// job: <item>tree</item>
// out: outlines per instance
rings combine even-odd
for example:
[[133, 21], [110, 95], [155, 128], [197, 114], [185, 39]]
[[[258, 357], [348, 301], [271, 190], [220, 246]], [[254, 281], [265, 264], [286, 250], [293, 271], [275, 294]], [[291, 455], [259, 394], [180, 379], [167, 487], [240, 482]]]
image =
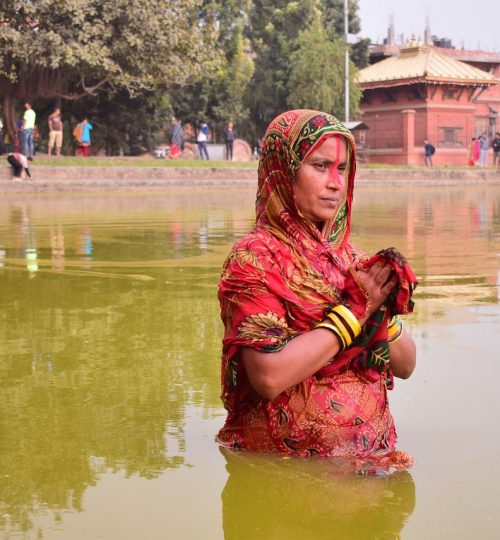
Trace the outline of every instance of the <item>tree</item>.
[[[166, 132], [170, 129], [172, 110], [168, 95], [158, 89], [153, 92], [144, 92], [135, 97], [131, 97], [126, 90], [119, 90], [111, 97], [105, 93], [100, 93], [94, 96], [89, 96], [74, 102], [69, 102], [65, 108], [63, 117], [67, 123], [66, 133], [71, 133], [71, 128], [85, 116], [89, 118], [94, 128], [92, 132], [92, 145], [95, 151], [104, 150], [107, 155], [140, 155], [152, 150], [157, 143], [166, 140]], [[67, 136], [64, 140], [64, 152], [69, 154], [72, 150], [72, 142]]]
[[369, 65], [369, 45], [371, 44], [371, 40], [368, 37], [363, 39], [359, 39], [356, 43], [351, 46], [351, 50], [350, 57], [353, 63], [357, 68], [362, 69]]
[[[345, 45], [344, 40], [330, 40], [323, 25], [320, 11], [317, 11], [309, 27], [300, 33], [297, 41], [298, 47], [291, 55], [291, 71], [288, 86], [289, 90], [288, 105], [295, 108], [312, 108], [328, 112], [342, 118], [344, 109], [345, 97], [344, 85]], [[355, 81], [356, 69], [351, 62], [350, 69], [350, 110], [356, 115], [361, 94], [359, 87]]]
[[243, 37], [241, 25], [236, 32], [233, 45], [234, 49], [226, 64], [220, 68], [216, 80], [216, 90], [217, 98], [212, 108], [214, 118], [219, 121], [219, 129], [230, 120], [240, 125], [247, 121], [249, 114], [249, 110], [245, 107], [244, 100], [244, 96], [254, 72], [254, 63], [249, 54], [250, 47], [247, 39]]
[[243, 97], [254, 72], [254, 64], [251, 54], [251, 47], [248, 39], [245, 35], [246, 25], [251, 1], [226, 0], [222, 3], [211, 0], [204, 0], [203, 17], [220, 29], [216, 46], [224, 55], [215, 73], [208, 73], [200, 80], [191, 85], [183, 93], [177, 85], [169, 89], [170, 100], [175, 111], [184, 121], [197, 125], [202, 118], [208, 121], [216, 133], [220, 134], [227, 121], [231, 119], [240, 126], [248, 125], [249, 111], [243, 101]]
[[[330, 39], [334, 39], [339, 38], [345, 35], [344, 14], [344, 0], [321, 0], [321, 9], [324, 15], [324, 23], [325, 29]], [[348, 5], [349, 9], [348, 30], [350, 34], [359, 34], [361, 27], [361, 23], [358, 14], [357, 15], [359, 0], [349, 0]]]
[[[332, 40], [344, 38], [345, 34], [344, 9], [344, 0], [322, 0], [321, 2], [324, 15], [324, 24], [328, 37]], [[368, 48], [370, 44], [370, 39], [359, 39], [355, 44], [351, 45], [350, 57], [355, 66], [361, 69], [368, 65], [369, 57], [369, 53]], [[359, 0], [349, 0], [349, 7], [348, 30], [350, 34], [358, 34], [361, 30], [361, 21], [358, 15], [359, 5]]]
[[250, 14], [249, 35], [256, 60], [254, 76], [248, 88], [245, 100], [251, 111], [252, 119], [256, 125], [256, 130], [261, 133], [274, 117], [286, 108], [288, 93], [288, 82], [291, 66], [291, 54], [297, 47], [296, 43], [299, 32], [307, 26], [313, 14], [317, 1], [313, 0], [294, 1], [274, 0], [254, 0], [252, 10]]
[[42, 98], [61, 98], [73, 100], [105, 90], [111, 93], [123, 88], [131, 95], [152, 89], [159, 83], [186, 84], [215, 69], [220, 57], [214, 46], [218, 33], [209, 20], [203, 19], [199, 0], [158, 0], [154, 2], [147, 0], [23, 0], [4, 4], [0, 9], [0, 92], [5, 123], [12, 135], [15, 128], [14, 96], [19, 100]]

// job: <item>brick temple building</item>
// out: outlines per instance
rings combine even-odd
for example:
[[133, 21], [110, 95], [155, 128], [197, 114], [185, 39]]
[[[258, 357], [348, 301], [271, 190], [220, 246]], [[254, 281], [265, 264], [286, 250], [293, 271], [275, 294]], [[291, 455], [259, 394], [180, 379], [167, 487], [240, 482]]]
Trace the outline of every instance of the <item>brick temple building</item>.
[[427, 45], [411, 40], [404, 48], [393, 44], [373, 47], [371, 53], [371, 58], [374, 63], [360, 71], [358, 80], [363, 92], [361, 104], [361, 121], [369, 127], [360, 137], [360, 156], [363, 161], [394, 164], [424, 164], [423, 141], [427, 139], [437, 148], [433, 160], [434, 164], [467, 165], [469, 148], [472, 137], [486, 134], [490, 141], [500, 129], [499, 113], [500, 109], [500, 54], [478, 51], [457, 50], [452, 48]]

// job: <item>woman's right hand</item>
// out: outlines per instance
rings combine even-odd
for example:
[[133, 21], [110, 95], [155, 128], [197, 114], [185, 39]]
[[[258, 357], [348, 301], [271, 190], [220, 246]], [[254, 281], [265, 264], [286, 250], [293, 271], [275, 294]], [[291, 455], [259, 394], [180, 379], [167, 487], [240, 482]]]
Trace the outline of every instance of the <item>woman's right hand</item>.
[[397, 283], [398, 280], [391, 266], [386, 264], [382, 261], [377, 261], [372, 267], [367, 270], [361, 268], [351, 267], [349, 271], [353, 281], [344, 291], [344, 299], [350, 306], [350, 308], [362, 326], [367, 321], [369, 317], [379, 309], [386, 300]]

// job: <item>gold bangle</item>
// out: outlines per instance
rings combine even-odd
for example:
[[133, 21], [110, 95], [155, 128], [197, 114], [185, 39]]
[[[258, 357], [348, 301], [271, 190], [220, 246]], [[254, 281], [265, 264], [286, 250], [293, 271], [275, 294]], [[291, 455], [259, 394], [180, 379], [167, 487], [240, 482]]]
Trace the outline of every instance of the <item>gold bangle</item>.
[[393, 344], [400, 340], [402, 338], [403, 332], [403, 328], [401, 324], [400, 332], [393, 338], [386, 341], [390, 344]]
[[388, 329], [394, 328], [396, 326], [402, 323], [402, 322], [399, 316], [395, 315], [396, 316], [391, 317], [388, 322]]
[[351, 331], [353, 339], [356, 339], [361, 333], [361, 326], [351, 310], [342, 304], [340, 304], [330, 310], [330, 313], [335, 313], [344, 323]]
[[338, 337], [341, 342], [343, 347], [345, 348], [346, 344], [344, 337], [336, 326], [332, 324], [328, 321], [322, 321], [316, 325], [316, 328], [321, 327], [326, 328], [332, 332]]
[[402, 331], [403, 325], [402, 321], [398, 318], [398, 320], [392, 324], [388, 326], [388, 342], [390, 342], [398, 336]]
[[336, 306], [330, 311], [336, 313], [343, 318], [345, 322], [349, 325], [353, 332], [356, 338], [361, 332], [361, 326], [359, 322], [352, 312], [345, 306], [340, 304]]
[[336, 313], [331, 312], [327, 314], [327, 318], [331, 320], [335, 327], [340, 331], [343, 336], [347, 346], [351, 345], [355, 336], [351, 328], [347, 325], [343, 319], [339, 317]]
[[315, 328], [325, 328], [329, 330], [335, 334], [339, 341], [340, 346], [340, 350], [341, 352], [347, 348], [347, 346], [343, 336], [341, 334], [338, 328], [332, 324], [326, 321], [322, 321], [315, 326]]

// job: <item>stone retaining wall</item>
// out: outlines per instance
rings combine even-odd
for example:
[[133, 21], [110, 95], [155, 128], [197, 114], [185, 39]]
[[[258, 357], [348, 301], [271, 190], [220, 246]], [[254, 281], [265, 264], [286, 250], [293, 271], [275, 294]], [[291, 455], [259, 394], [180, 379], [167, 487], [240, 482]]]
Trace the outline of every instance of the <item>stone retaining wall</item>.
[[[10, 177], [10, 169], [7, 165], [0, 167], [0, 193], [55, 191], [108, 191], [163, 190], [171, 187], [190, 186], [216, 186], [220, 187], [255, 186], [257, 175], [256, 168], [216, 167], [211, 168], [171, 167], [146, 167], [126, 166], [106, 167], [44, 166], [34, 165], [32, 169], [33, 180], [13, 181]], [[403, 183], [443, 185], [448, 184], [500, 184], [500, 169], [472, 169], [431, 168], [409, 169], [379, 168], [373, 169], [360, 167], [357, 173], [357, 183], [390, 184], [399, 184]]]

